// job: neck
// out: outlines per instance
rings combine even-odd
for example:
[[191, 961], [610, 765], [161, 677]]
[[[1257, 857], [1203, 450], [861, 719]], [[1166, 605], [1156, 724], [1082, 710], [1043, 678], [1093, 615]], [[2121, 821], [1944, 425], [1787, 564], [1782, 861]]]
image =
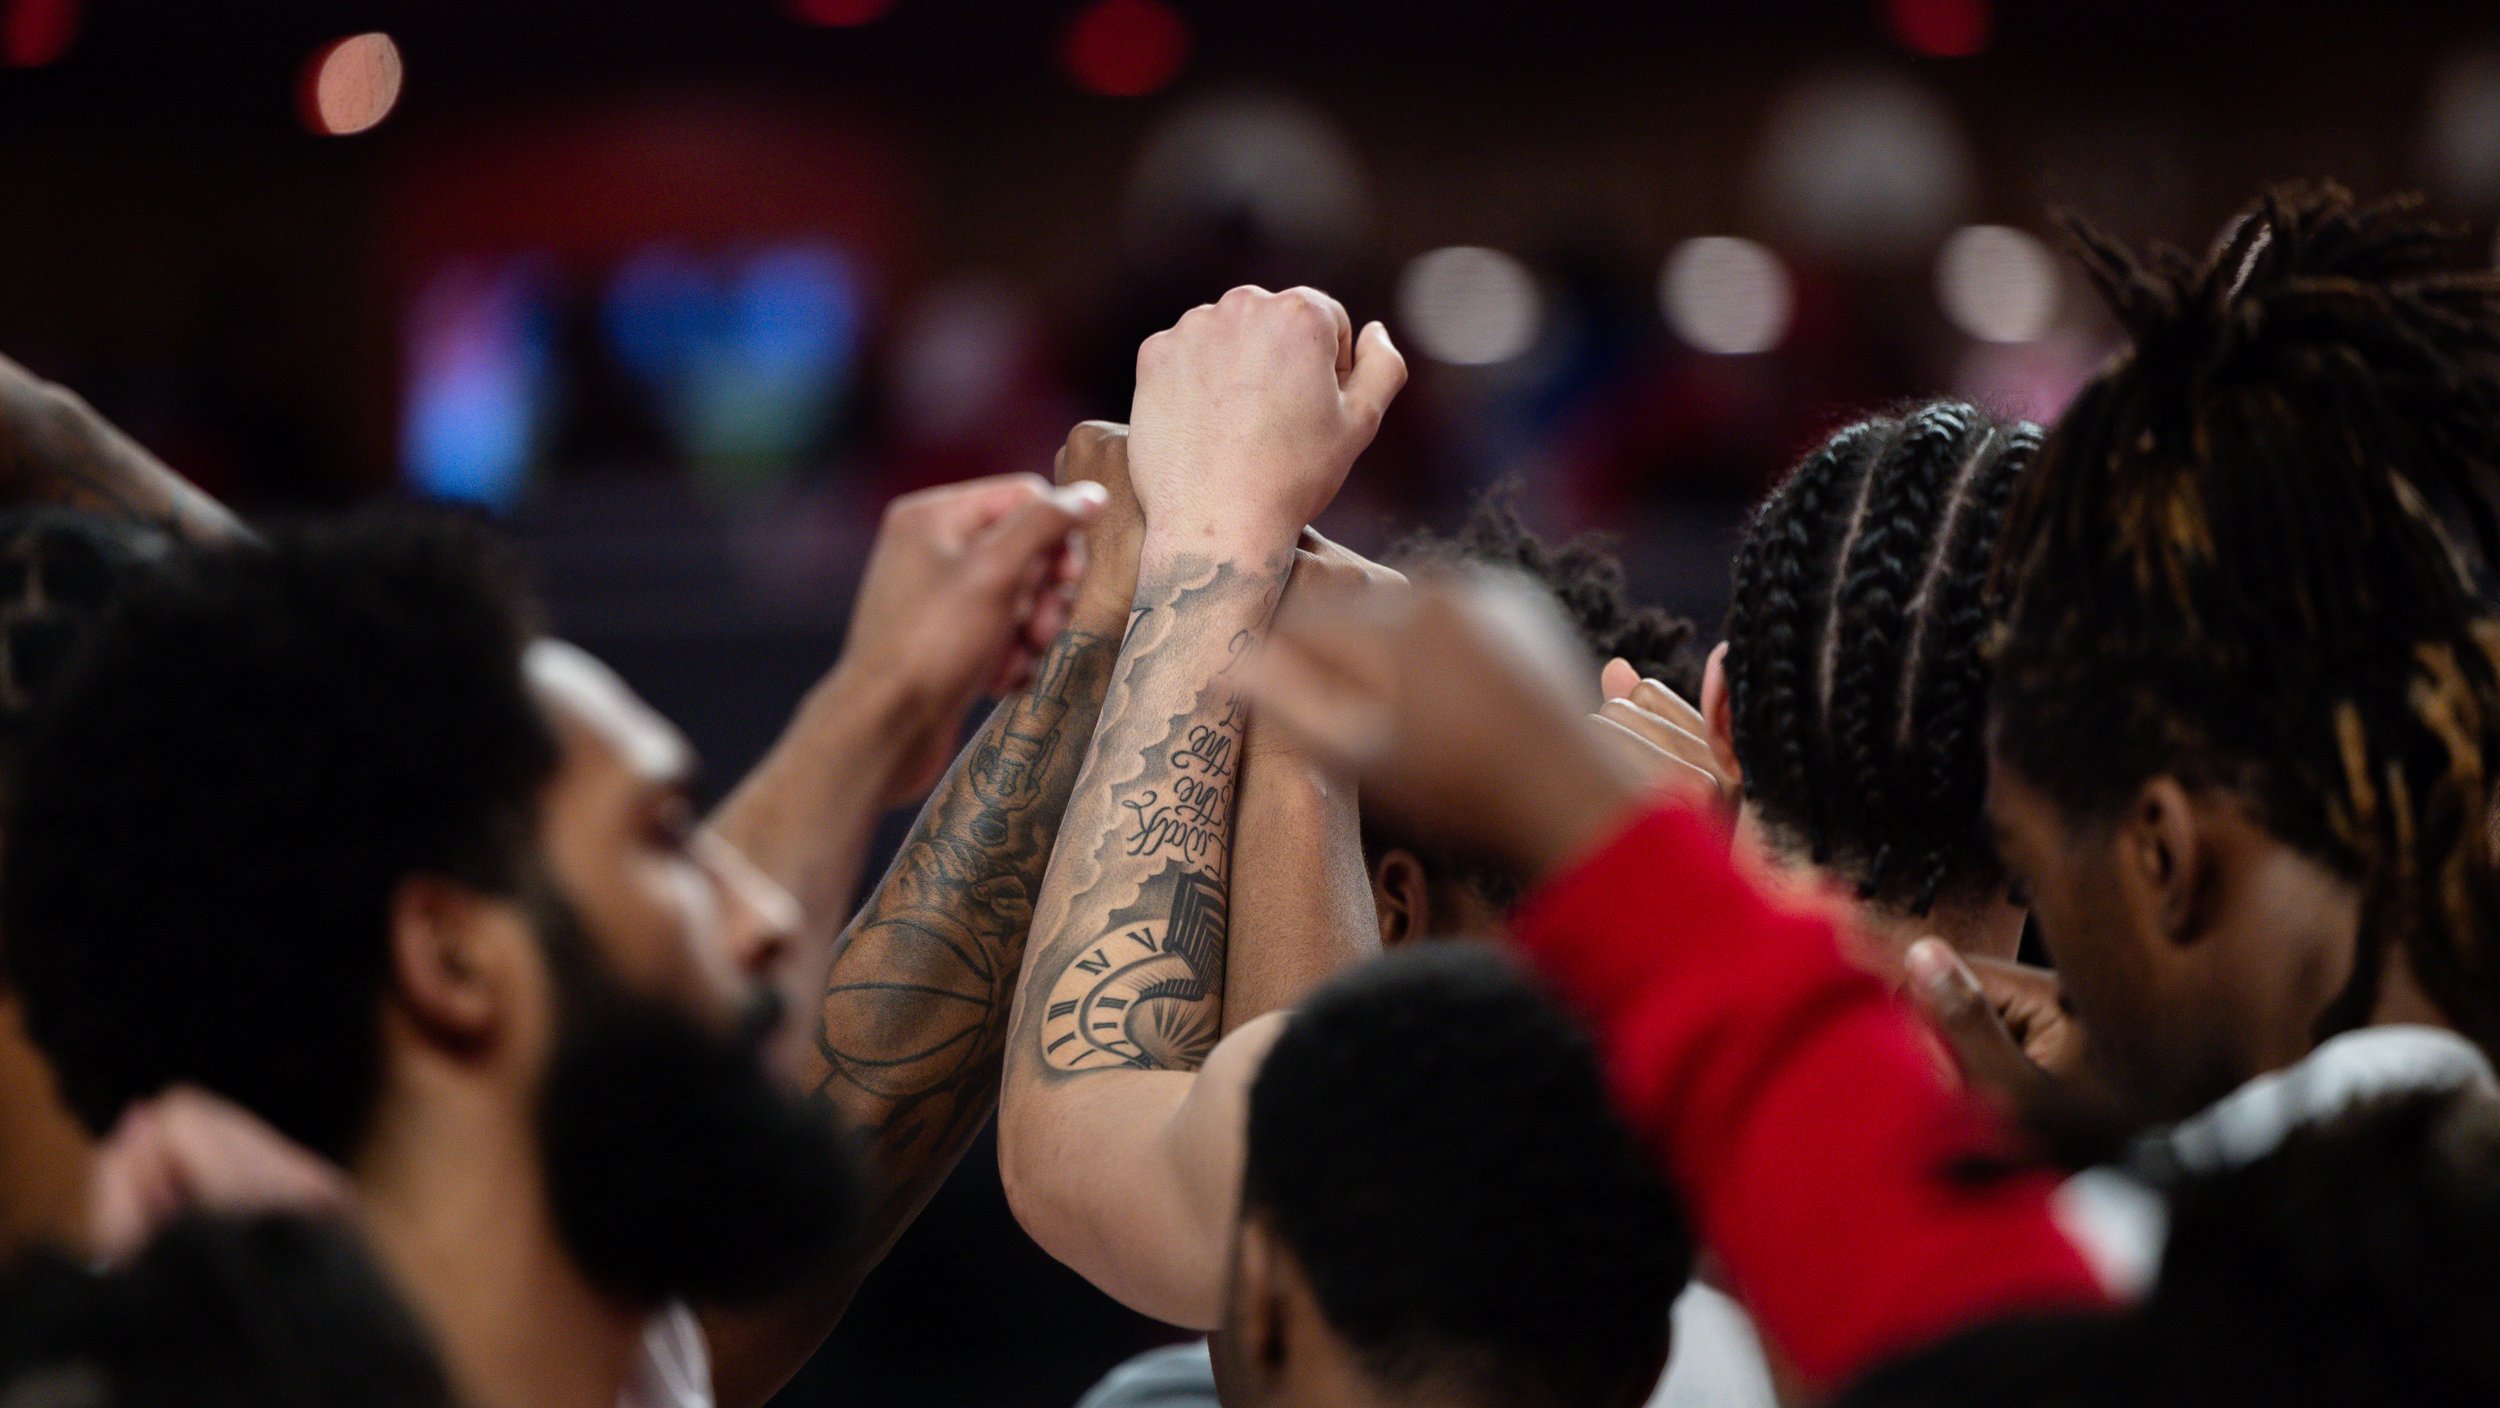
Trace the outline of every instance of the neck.
[[[375, 1249], [433, 1333], [463, 1400], [487, 1408], [615, 1408], [653, 1309], [619, 1299], [595, 1287], [576, 1266], [556, 1231], [534, 1132], [439, 1079], [427, 1100], [404, 1088], [388, 1099], [354, 1168]], [[429, 1084], [422, 1075], [401, 1085]]]
[[2001, 900], [1938, 905], [1924, 915], [1912, 915], [1858, 900], [1855, 882], [1816, 865], [1785, 847], [1761, 822], [1755, 809], [1749, 804], [1739, 811], [1738, 846], [1760, 861], [1759, 872], [1774, 890], [1792, 899], [1811, 896], [1813, 902], [1833, 905], [1847, 912], [1849, 930], [1859, 941], [1854, 950], [1867, 965], [1897, 982], [1903, 975], [1904, 956], [1910, 945], [1925, 937], [1939, 938], [1965, 956], [2011, 961], [2018, 950], [2026, 912]]

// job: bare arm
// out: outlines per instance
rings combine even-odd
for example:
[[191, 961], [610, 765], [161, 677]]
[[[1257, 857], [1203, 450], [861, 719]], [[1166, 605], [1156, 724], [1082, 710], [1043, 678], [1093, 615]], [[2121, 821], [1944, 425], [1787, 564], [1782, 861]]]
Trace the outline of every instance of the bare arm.
[[1276, 1022], [1242, 1029], [1220, 1046], [1231, 900], [1236, 791], [1244, 734], [1243, 665], [1263, 633], [1291, 568], [1297, 532], [1331, 497], [1403, 374], [1383, 333], [1367, 331], [1360, 359], [1341, 308], [1317, 295], [1234, 292], [1142, 350], [1131, 463], [1148, 528], [1131, 628], [1045, 884], [1011, 1032], [1000, 1131], [1001, 1172], [1021, 1224], [1046, 1249], [1132, 1308], [1181, 1324], [1211, 1325], [1240, 1182], [1243, 1100]]
[[0, 355], [0, 505], [51, 503], [109, 515], [160, 523], [176, 535], [197, 542], [217, 542], [249, 534], [231, 513], [106, 421], [73, 392], [38, 378], [7, 357]]
[[[1194, 1169], [1174, 1142], [1174, 1115], [1184, 1108], [1221, 1027], [1235, 774], [1244, 721], [1231, 674], [1264, 624], [1284, 570], [1281, 555], [1246, 568], [1194, 558], [1144, 564], [1136, 621], [1071, 809], [1067, 843], [1052, 865], [1011, 1036], [1011, 1098], [1001, 1124], [1001, 1171], [1020, 1219], [1046, 1249], [1134, 1308], [1183, 1323], [1207, 1323], [1214, 1276], [1204, 1250], [1225, 1229], [1238, 1168]], [[1149, 1258], [1125, 1255], [1132, 1246], [1158, 1249]], [[1117, 1190], [1101, 1174], [1121, 1169]]]
[[[1380, 931], [1362, 845], [1356, 781], [1353, 774], [1253, 715], [1246, 744], [1235, 851], [1236, 889], [1225, 986], [1224, 1028], [1228, 1033], [1267, 1013], [1290, 1007], [1330, 976], [1380, 949]], [[1284, 624], [1307, 611], [1343, 611], [1365, 593], [1404, 591], [1403, 576], [1306, 530], [1279, 617]]]

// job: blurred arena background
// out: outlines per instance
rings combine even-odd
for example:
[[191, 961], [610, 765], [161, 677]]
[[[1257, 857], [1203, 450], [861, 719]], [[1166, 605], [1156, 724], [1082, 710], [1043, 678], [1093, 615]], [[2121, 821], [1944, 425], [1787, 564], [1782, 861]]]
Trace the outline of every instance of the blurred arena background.
[[[615, 663], [735, 778], [834, 652], [858, 550], [883, 499], [912, 486], [1048, 462], [1070, 422], [1122, 415], [1136, 341], [1234, 283], [1318, 283], [1393, 326], [1416, 378], [1325, 528], [1372, 549], [1411, 523], [1449, 524], [1476, 488], [1515, 475], [1540, 526], [1614, 530], [1646, 594], [1714, 622], [1736, 516], [1794, 454], [1849, 411], [1945, 389], [2032, 414], [2053, 413], [2107, 338], [2054, 246], [2047, 210], [2070, 205], [2133, 237], [2205, 231], [2269, 178], [2330, 174], [2365, 192], [2417, 186], [2479, 221], [2500, 209], [2500, 21], [2486, 4], [2372, 5], [2366, 40], [2341, 21], [2361, 8], [2297, 0], [1768, 0], [1748, 5], [1267, 0], [0, 0], [0, 349], [79, 390], [196, 480], [253, 514], [286, 513], [396, 493], [474, 501], [506, 519], [535, 555], [562, 629]], [[1061, 1407], [1120, 1356], [1171, 1334], [1127, 1315], [1015, 1237], [983, 1145], [882, 1271], [788, 1403]]]

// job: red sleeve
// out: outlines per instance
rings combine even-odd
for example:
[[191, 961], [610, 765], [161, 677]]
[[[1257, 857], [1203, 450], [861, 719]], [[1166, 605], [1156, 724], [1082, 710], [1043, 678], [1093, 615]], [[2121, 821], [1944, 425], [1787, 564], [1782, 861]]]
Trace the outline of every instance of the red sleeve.
[[1944, 1077], [1913, 1019], [1874, 976], [1844, 957], [1831, 922], [1774, 905], [1740, 874], [1714, 821], [1679, 807], [1652, 810], [1525, 903], [1513, 920], [1521, 944], [1570, 1000], [1593, 1019], [1619, 1106], [1665, 1163], [1697, 1226], [1767, 1337], [1806, 1375], [1833, 1384], [1967, 1324], [2005, 1312], [2105, 1304], [2105, 1292], [2049, 1211], [2054, 1179], [2043, 1170], [1980, 1181], [1956, 1174], [1975, 1158], [2003, 1163], [2009, 1146], [2001, 1125]]

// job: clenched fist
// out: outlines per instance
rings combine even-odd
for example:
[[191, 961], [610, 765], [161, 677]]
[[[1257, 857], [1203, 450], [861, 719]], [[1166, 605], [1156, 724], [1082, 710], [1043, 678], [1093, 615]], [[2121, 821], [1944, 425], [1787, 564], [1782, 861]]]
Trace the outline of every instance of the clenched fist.
[[1289, 550], [1302, 528], [1330, 502], [1406, 378], [1405, 364], [1380, 323], [1368, 324], [1357, 338], [1343, 305], [1318, 291], [1301, 287], [1277, 294], [1246, 286], [1190, 311], [1172, 328], [1147, 339], [1140, 349], [1129, 445], [1129, 469], [1150, 537], [1163, 544]]

